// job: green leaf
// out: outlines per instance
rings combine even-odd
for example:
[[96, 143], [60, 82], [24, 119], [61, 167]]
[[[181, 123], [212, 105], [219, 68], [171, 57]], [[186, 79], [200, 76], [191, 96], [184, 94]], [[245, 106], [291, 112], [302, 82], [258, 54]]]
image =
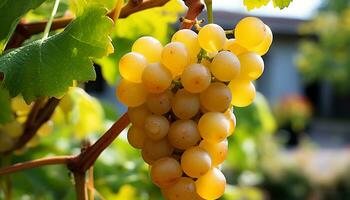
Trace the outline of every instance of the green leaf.
[[10, 122], [13, 118], [13, 116], [11, 110], [10, 101], [10, 97], [8, 91], [0, 86], [0, 120], [0, 124], [4, 124]]
[[273, 3], [275, 7], [279, 7], [281, 9], [288, 7], [289, 5], [293, 0], [273, 0]]
[[83, 81], [94, 80], [96, 75], [92, 64], [91, 58], [101, 57], [108, 54], [109, 48], [111, 44], [108, 35], [113, 25], [112, 20], [105, 16], [106, 10], [100, 7], [90, 7], [85, 10], [84, 14], [75, 20], [62, 32], [49, 38], [42, 42], [40, 40], [32, 42], [27, 45], [12, 51], [0, 57], [0, 71], [4, 72], [5, 77], [3, 83], [5, 88], [9, 90], [11, 96], [15, 96], [20, 93], [27, 102], [30, 102], [41, 96], [52, 96], [59, 97], [63, 95], [72, 84], [74, 80]]
[[26, 13], [30, 10], [35, 8], [41, 5], [45, 0], [3, 0], [0, 4], [0, 22], [1, 26], [0, 33], [0, 54], [3, 51], [8, 40], [11, 36], [17, 25], [22, 15]]
[[[244, 0], [243, 2], [245, 6], [246, 6], [248, 10], [251, 10], [255, 8], [259, 8], [268, 4], [271, 0]], [[274, 7], [278, 7], [278, 8], [282, 9], [289, 6], [289, 4], [294, 0], [272, 0], [274, 5]]]

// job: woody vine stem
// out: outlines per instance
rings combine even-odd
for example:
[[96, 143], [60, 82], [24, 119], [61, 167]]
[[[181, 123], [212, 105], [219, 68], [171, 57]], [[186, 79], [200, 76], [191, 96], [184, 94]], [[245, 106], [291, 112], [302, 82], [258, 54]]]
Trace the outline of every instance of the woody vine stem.
[[[0, 176], [8, 175], [20, 171], [50, 165], [55, 165], [59, 164], [66, 165], [69, 170], [74, 174], [75, 186], [78, 200], [88, 200], [88, 195], [86, 183], [86, 172], [91, 169], [96, 160], [99, 156], [119, 135], [130, 123], [128, 116], [124, 114], [112, 125], [110, 129], [101, 136], [94, 144], [83, 149], [80, 154], [73, 156], [57, 156], [44, 158], [16, 164], [6, 167], [0, 169]], [[18, 149], [22, 148], [35, 134], [42, 124], [49, 120], [59, 102], [59, 99], [51, 98], [41, 98], [35, 102], [24, 128], [24, 132], [12, 149], [4, 153], [9, 154]], [[62, 29], [74, 19], [70, 17], [66, 17], [59, 19], [53, 19], [58, 7], [59, 0], [56, 1], [49, 21], [29, 24], [21, 23], [17, 26], [14, 34], [6, 48], [16, 48], [21, 46], [24, 41], [33, 35], [44, 31], [44, 36], [42, 40], [46, 39], [50, 30]], [[124, 18], [136, 12], [150, 8], [162, 6], [171, 0], [145, 0], [137, 1], [129, 0], [127, 4], [123, 6], [117, 3], [116, 8], [107, 15], [115, 20], [118, 18]], [[181, 28], [192, 28], [196, 21], [197, 17], [202, 11], [204, 7], [203, 3], [199, 0], [184, 0], [188, 10], [185, 16], [186, 20], [181, 23]], [[209, 22], [212, 22], [212, 17], [211, 0], [204, 1], [208, 7], [208, 16]]]

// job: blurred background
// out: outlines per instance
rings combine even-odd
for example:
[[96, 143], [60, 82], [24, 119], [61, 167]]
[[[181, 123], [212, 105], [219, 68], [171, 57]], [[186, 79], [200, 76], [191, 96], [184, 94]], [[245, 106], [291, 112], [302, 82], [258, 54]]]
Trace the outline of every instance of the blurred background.
[[[258, 16], [271, 28], [274, 34], [274, 41], [268, 54], [263, 57], [265, 64], [265, 71], [262, 77], [256, 82], [259, 93], [254, 103], [247, 108], [236, 108], [237, 126], [234, 136], [229, 139], [230, 151], [223, 168], [229, 184], [223, 200], [280, 200], [343, 200], [350, 199], [350, 145], [350, 0], [294, 0], [289, 7], [282, 10], [276, 9], [271, 5], [248, 12], [241, 1], [223, 0], [214, 0], [214, 12], [215, 22], [230, 31], [241, 18], [249, 15]], [[164, 44], [168, 42], [172, 35], [179, 27], [178, 18], [186, 10], [180, 1], [173, 0], [164, 7], [140, 12], [118, 22], [112, 36], [116, 52], [108, 57], [95, 61], [98, 77], [96, 81], [85, 84], [88, 94], [81, 90], [71, 90], [52, 118], [54, 125], [52, 133], [34, 138], [26, 152], [17, 152], [12, 161], [23, 161], [44, 156], [70, 154], [79, 152], [80, 140], [88, 138], [93, 141], [127, 110], [114, 97], [114, 88], [119, 79], [117, 68], [118, 59], [125, 53], [130, 51], [131, 45], [138, 37], [145, 35], [154, 36]], [[95, 199], [134, 200], [157, 200], [162, 198], [157, 188], [153, 186], [148, 176], [148, 168], [141, 159], [140, 152], [129, 146], [124, 132], [101, 156], [95, 166]], [[74, 188], [70, 186], [71, 177], [63, 166], [52, 166], [18, 173], [12, 176], [13, 199], [75, 199]], [[38, 20], [42, 13], [49, 12], [52, 1], [49, 1], [25, 17], [29, 20]], [[67, 9], [69, 4], [64, 1], [60, 6], [62, 16]], [[70, 112], [64, 112], [69, 106]], [[6, 166], [6, 159], [1, 160]], [[200, 18], [206, 18], [204, 13]], [[0, 190], [0, 199], [3, 198]]]

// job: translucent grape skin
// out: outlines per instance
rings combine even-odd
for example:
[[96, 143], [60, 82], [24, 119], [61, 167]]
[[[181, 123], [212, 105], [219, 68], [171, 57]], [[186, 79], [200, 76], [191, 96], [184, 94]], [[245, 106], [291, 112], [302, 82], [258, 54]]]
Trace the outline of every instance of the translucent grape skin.
[[173, 101], [172, 110], [177, 117], [181, 119], [189, 119], [195, 116], [198, 112], [200, 107], [199, 96], [199, 95], [191, 93], [183, 89], [179, 89], [176, 94]]
[[165, 92], [157, 94], [149, 94], [147, 97], [146, 104], [148, 109], [153, 113], [160, 115], [162, 115], [170, 111], [171, 109], [173, 99], [173, 95], [174, 96], [172, 92], [168, 90], [165, 91]]
[[229, 133], [229, 122], [228, 120], [223, 113], [217, 112], [206, 112], [200, 119], [198, 123], [198, 129], [203, 139], [211, 143], [217, 143], [222, 141], [225, 140]]
[[178, 179], [175, 184], [163, 189], [162, 190], [162, 191], [164, 195], [167, 200], [204, 200], [196, 193], [195, 182], [190, 178], [186, 177], [182, 177]]
[[148, 138], [146, 138], [144, 142], [143, 149], [142, 147], [141, 153], [142, 157], [146, 163], [150, 164], [151, 165], [157, 160], [161, 158], [170, 156], [173, 153], [174, 149], [167, 139], [167, 138], [157, 141], [154, 141]]
[[255, 86], [254, 85], [251, 81], [247, 80], [242, 80], [236, 79], [238, 80], [233, 80], [229, 83], [228, 87], [230, 88], [232, 95], [232, 99], [231, 103], [233, 106], [240, 107], [245, 107], [249, 105], [254, 101], [256, 94]]
[[203, 91], [209, 87], [211, 80], [211, 75], [209, 69], [204, 66], [200, 64], [193, 64], [189, 66], [183, 71], [181, 78], [181, 82], [185, 89], [190, 92], [193, 93], [199, 93]]
[[136, 107], [129, 107], [128, 110], [128, 116], [130, 120], [133, 125], [138, 127], [143, 129], [145, 120], [148, 115], [151, 115], [151, 113], [144, 104], [140, 106]]
[[266, 39], [265, 37], [264, 41], [254, 48], [249, 51], [253, 51], [255, 52], [259, 55], [262, 56], [266, 54], [268, 52], [273, 40], [273, 35], [271, 30], [269, 26], [265, 25], [266, 30], [267, 34]]
[[241, 67], [239, 59], [235, 55], [228, 51], [221, 51], [216, 55], [212, 61], [210, 66], [210, 70], [215, 77], [219, 80], [225, 82], [229, 81], [237, 77], [240, 73], [240, 69]]
[[215, 24], [208, 24], [201, 28], [201, 29], [198, 34], [198, 40], [201, 47], [202, 48], [206, 51], [209, 52], [217, 52], [223, 48], [225, 44], [226, 39], [226, 35], [225, 32], [219, 25]]
[[187, 175], [193, 178], [197, 178], [205, 174], [211, 168], [212, 162], [209, 153], [202, 148], [198, 146], [196, 146], [188, 149], [184, 152], [181, 158], [181, 166], [186, 175]]
[[200, 94], [200, 102], [203, 107], [208, 111], [217, 112], [222, 112], [226, 110], [230, 105], [232, 98], [231, 92], [229, 88], [224, 84], [220, 82], [214, 82], [210, 84], [210, 85], [206, 90], [201, 93]]
[[255, 17], [246, 17], [238, 22], [234, 31], [235, 33], [235, 37], [237, 40], [239, 44], [248, 49], [254, 48], [264, 41], [265, 38], [267, 34], [266, 28], [264, 23], [259, 19]]
[[146, 58], [148, 63], [159, 62], [161, 58], [161, 54], [163, 47], [161, 43], [156, 39], [152, 37], [148, 36], [143, 36], [135, 41], [132, 47], [132, 52], [137, 52], [141, 54]]
[[225, 50], [229, 51], [237, 56], [243, 53], [248, 52], [248, 49], [247, 49], [239, 44], [236, 39], [228, 39], [225, 44], [224, 49]]
[[128, 81], [124, 79], [122, 79], [118, 86], [116, 91], [116, 95], [119, 101], [125, 105], [129, 107], [136, 107], [142, 105], [146, 100], [147, 95], [147, 91], [143, 84], [139, 83], [133, 83]]
[[151, 93], [161, 93], [168, 89], [170, 87], [172, 80], [172, 73], [161, 64], [159, 63], [152, 63], [147, 66], [144, 70], [142, 76], [142, 81], [146, 89]]
[[179, 149], [184, 150], [196, 145], [200, 140], [201, 138], [199, 133], [197, 129], [197, 125], [194, 121], [190, 120], [177, 120], [171, 124], [168, 135], [168, 139], [169, 141], [174, 147]]
[[141, 83], [142, 81], [142, 74], [144, 69], [147, 65], [147, 61], [145, 57], [141, 54], [136, 52], [131, 52], [126, 54], [120, 59], [119, 64], [119, 71], [121, 76], [125, 79], [131, 82], [137, 83]]
[[135, 126], [131, 126], [128, 131], [127, 136], [127, 137], [129, 144], [135, 148], [140, 149], [142, 149], [146, 136], [143, 129]]
[[233, 112], [233, 107], [230, 108], [224, 113], [226, 117], [230, 122], [229, 134], [228, 137], [232, 135], [233, 135], [234, 132], [236, 127], [236, 118]]
[[187, 29], [182, 29], [178, 31], [172, 36], [172, 42], [179, 42], [183, 43], [186, 47], [189, 53], [190, 59], [190, 63], [196, 63], [197, 61], [197, 56], [199, 53], [201, 49], [198, 40], [198, 35], [194, 31]]
[[196, 187], [196, 190], [200, 197], [204, 199], [217, 199], [219, 198], [224, 194], [226, 186], [226, 181], [225, 177], [220, 170], [216, 168], [212, 168], [205, 174], [197, 179], [195, 183]]
[[149, 138], [153, 140], [160, 140], [164, 138], [167, 134], [169, 130], [169, 122], [166, 117], [165, 117], [161, 115], [149, 115], [145, 120], [145, 122], [144, 129], [147, 136]]
[[238, 56], [238, 58], [241, 64], [241, 71], [239, 75], [239, 79], [243, 79], [254, 80], [258, 79], [262, 74], [264, 70], [264, 62], [262, 58], [257, 53], [253, 52], [247, 52]]
[[204, 140], [202, 140], [199, 146], [208, 152], [211, 158], [212, 162], [212, 166], [215, 167], [223, 163], [227, 157], [228, 147], [228, 143], [227, 139], [219, 143], [210, 143]]
[[171, 42], [164, 47], [161, 56], [161, 61], [164, 66], [171, 72], [173, 77], [176, 77], [182, 74], [183, 71], [190, 61], [190, 57], [186, 47], [183, 43], [177, 42]]
[[182, 175], [182, 170], [180, 165], [178, 161], [170, 157], [165, 157], [156, 161], [152, 164], [151, 171], [151, 176], [153, 183], [162, 188], [162, 187], [166, 187], [171, 185], [175, 183]]

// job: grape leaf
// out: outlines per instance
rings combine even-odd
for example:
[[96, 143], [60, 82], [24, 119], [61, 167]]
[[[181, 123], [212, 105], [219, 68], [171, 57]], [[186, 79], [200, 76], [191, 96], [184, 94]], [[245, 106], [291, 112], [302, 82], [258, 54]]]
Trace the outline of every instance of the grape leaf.
[[66, 27], [64, 31], [49, 38], [43, 41], [40, 40], [32, 42], [27, 45], [12, 51], [0, 57], [0, 71], [4, 72], [4, 78], [3, 83], [5, 88], [9, 90], [11, 96], [16, 96], [20, 92], [27, 103], [41, 96], [53, 96], [58, 97], [63, 95], [72, 84], [73, 80], [83, 81], [94, 80], [96, 75], [91, 60], [94, 57], [101, 57], [108, 54], [111, 46], [110, 40], [108, 35], [113, 26], [112, 20], [104, 15], [108, 12], [103, 8], [95, 6], [86, 9], [83, 15], [79, 17]]
[[2, 53], [7, 42], [10, 37], [15, 29], [19, 21], [21, 16], [28, 12], [28, 11], [37, 7], [41, 5], [45, 0], [2, 0], [2, 2], [0, 2], [0, 22], [1, 26], [0, 33], [0, 53]]
[[[251, 10], [255, 8], [259, 8], [268, 4], [271, 0], [244, 0], [243, 2], [245, 6], [246, 6], [248, 10]], [[278, 8], [282, 9], [289, 6], [289, 4], [294, 0], [272, 0], [273, 2], [274, 7], [278, 7]]]
[[10, 104], [10, 97], [8, 91], [0, 86], [0, 124], [3, 124], [9, 122], [13, 119], [13, 115], [12, 114]]
[[293, 0], [273, 0], [273, 3], [275, 7], [279, 7], [281, 9], [288, 7]]

